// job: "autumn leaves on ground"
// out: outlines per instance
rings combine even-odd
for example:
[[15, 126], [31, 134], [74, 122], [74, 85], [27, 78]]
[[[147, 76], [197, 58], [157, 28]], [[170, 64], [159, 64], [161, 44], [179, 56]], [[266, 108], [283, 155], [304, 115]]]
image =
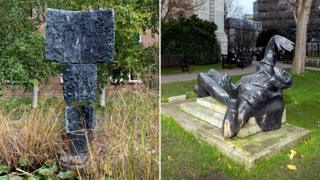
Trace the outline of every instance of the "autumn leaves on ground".
[[[158, 95], [156, 91], [143, 87], [138, 87], [124, 86], [122, 87], [117, 87], [107, 95], [107, 107], [104, 109], [96, 107], [96, 113], [97, 123], [94, 141], [90, 146], [90, 161], [82, 176], [92, 178], [113, 177], [117, 179], [134, 179], [138, 178], [149, 179], [155, 179], [158, 175], [158, 156], [159, 152], [158, 143]], [[64, 178], [74, 176], [79, 176], [78, 172], [62, 171], [58, 162], [59, 156], [68, 150], [65, 135], [63, 117], [63, 113], [65, 105], [62, 98], [56, 98], [52, 99], [41, 99], [39, 108], [32, 110], [28, 100], [20, 99], [13, 99], [1, 100], [0, 115], [0, 174], [4, 177], [13, 177], [17, 176], [27, 178]]]

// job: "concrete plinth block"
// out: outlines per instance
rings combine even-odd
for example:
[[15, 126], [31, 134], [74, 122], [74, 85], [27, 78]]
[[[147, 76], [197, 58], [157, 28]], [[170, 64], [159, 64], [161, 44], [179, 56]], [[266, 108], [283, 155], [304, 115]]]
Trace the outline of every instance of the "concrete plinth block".
[[186, 95], [182, 95], [178, 96], [173, 96], [168, 98], [168, 102], [170, 103], [175, 102], [179, 102], [187, 100], [186, 99]]
[[220, 113], [203, 107], [198, 105], [196, 102], [188, 102], [186, 103], [182, 103], [180, 106], [181, 110], [190, 114], [195, 117], [199, 118], [199, 119], [204, 121], [219, 128], [223, 127], [222, 126], [222, 122], [224, 118], [224, 115]]
[[[201, 106], [206, 107], [204, 108], [210, 109], [214, 111], [218, 112], [222, 114], [225, 114], [227, 109], [227, 106], [221, 103], [215, 99], [209, 96], [207, 97], [201, 98], [197, 98], [196, 102]], [[282, 123], [286, 122], [286, 110], [285, 108], [283, 114], [282, 119]], [[249, 124], [254, 125], [256, 124], [256, 122], [255, 118], [251, 118], [248, 122]]]
[[[180, 109], [185, 112], [186, 112], [195, 117], [210, 124], [215, 126], [220, 129], [222, 128], [222, 123], [224, 118], [224, 114], [214, 110], [218, 110], [216, 108], [212, 109], [209, 109], [202, 106], [199, 106], [198, 102], [189, 102], [181, 103], [180, 105]], [[252, 118], [243, 126], [245, 127], [241, 128], [237, 135], [238, 137], [243, 138], [262, 131], [261, 130], [260, 127], [256, 124], [255, 119], [256, 118]]]
[[181, 104], [185, 104], [189, 102], [183, 102], [179, 103], [170, 103], [162, 105], [162, 113], [167, 116], [171, 117], [177, 122], [186, 130], [193, 133], [197, 137], [205, 141], [209, 144], [215, 146], [224, 154], [235, 161], [239, 163], [244, 164], [247, 169], [251, 168], [259, 161], [267, 157], [276, 153], [285, 148], [293, 146], [301, 140], [306, 138], [310, 136], [310, 131], [287, 123], [283, 124], [281, 129], [273, 131], [261, 132], [252, 135], [245, 138], [240, 138], [236, 137], [232, 138], [224, 138], [221, 133], [221, 129], [217, 128], [217, 127], [194, 116], [181, 110]]
[[196, 102], [201, 106], [202, 106], [208, 109], [213, 110], [222, 114], [225, 114], [227, 109], [227, 106], [221, 103], [215, 99], [209, 96], [210, 97], [198, 98], [197, 98]]
[[[182, 103], [180, 106], [181, 109], [186, 112], [200, 119], [221, 129], [222, 128], [222, 124], [227, 108], [227, 106], [221, 103], [215, 99], [211, 97], [206, 97], [202, 98], [199, 98], [195, 101]], [[251, 117], [245, 125], [241, 129], [237, 134], [237, 137], [244, 138], [251, 135], [261, 132], [261, 128], [257, 125], [255, 117]], [[282, 119], [282, 123], [286, 123], [286, 110], [285, 108]]]

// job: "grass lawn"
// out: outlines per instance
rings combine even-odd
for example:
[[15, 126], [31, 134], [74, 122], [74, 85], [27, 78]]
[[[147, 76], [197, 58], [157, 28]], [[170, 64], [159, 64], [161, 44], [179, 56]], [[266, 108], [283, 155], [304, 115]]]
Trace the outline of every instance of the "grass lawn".
[[[194, 87], [196, 84], [196, 80], [192, 80], [190, 81], [185, 81], [177, 83], [167, 83], [161, 84], [161, 98], [163, 102], [167, 102], [167, 98], [174, 96], [186, 94], [189, 95], [194, 94]], [[241, 76], [236, 76], [232, 77], [232, 82], [235, 82], [241, 78]]]
[[[298, 153], [293, 159], [289, 159], [290, 149], [285, 149], [276, 155], [272, 156], [267, 159], [260, 162], [252, 169], [248, 173], [242, 165], [238, 165], [226, 157], [219, 153], [217, 149], [194, 137], [191, 133], [187, 132], [171, 118], [162, 116], [161, 134], [162, 140], [162, 151], [161, 155], [162, 165], [162, 179], [188, 179], [192, 178], [197, 179], [203, 177], [221, 179], [302, 179], [320, 179], [320, 83], [320, 72], [313, 72], [309, 71], [299, 76], [294, 76], [294, 83], [292, 87], [284, 91], [287, 111], [287, 122], [291, 124], [296, 125], [311, 130], [311, 138], [298, 144], [292, 149]], [[192, 91], [195, 81], [187, 81], [178, 83], [162, 84], [162, 98], [183, 94]], [[289, 170], [286, 165], [295, 165], [297, 170]], [[241, 77], [234, 77], [235, 81]]]
[[[206, 71], [212, 68], [217, 69], [221, 68], [221, 63], [215, 63], [217, 64], [201, 65], [191, 65], [189, 66], [190, 72], [197, 71]], [[161, 73], [164, 74], [170, 74], [183, 73], [180, 67], [161, 67]]]

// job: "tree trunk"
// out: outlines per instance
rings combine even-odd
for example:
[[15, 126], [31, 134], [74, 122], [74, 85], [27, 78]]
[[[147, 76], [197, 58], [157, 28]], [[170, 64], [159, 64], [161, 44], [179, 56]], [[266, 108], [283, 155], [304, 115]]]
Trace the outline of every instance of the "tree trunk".
[[102, 107], [106, 107], [106, 103], [105, 99], [106, 93], [105, 94], [106, 85], [105, 87], [101, 89], [100, 100], [100, 106]]
[[310, 12], [312, 1], [313, 0], [304, 0], [301, 4], [302, 7], [297, 15], [296, 31], [296, 35], [295, 50], [294, 57], [292, 65], [292, 73], [295, 74], [300, 74], [304, 72], [305, 70], [306, 49], [307, 34], [307, 30], [309, 19]]
[[34, 84], [33, 89], [33, 94], [32, 107], [33, 109], [37, 108], [38, 103], [38, 99], [39, 89], [38, 85]]

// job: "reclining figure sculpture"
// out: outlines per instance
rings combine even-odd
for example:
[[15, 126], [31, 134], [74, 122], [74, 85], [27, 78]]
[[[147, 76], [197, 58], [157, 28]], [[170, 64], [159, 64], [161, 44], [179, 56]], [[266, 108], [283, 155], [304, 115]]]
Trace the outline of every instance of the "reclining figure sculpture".
[[194, 86], [198, 97], [202, 97], [211, 96], [227, 106], [227, 111], [224, 118], [222, 126], [222, 133], [224, 137], [234, 137], [240, 129], [251, 117], [255, 117], [257, 123], [263, 131], [275, 130], [281, 128], [281, 120], [284, 109], [284, 100], [282, 96], [282, 89], [288, 88], [292, 84], [292, 80], [288, 73], [274, 66], [275, 65], [274, 58], [277, 49], [291, 51], [294, 49], [294, 43], [283, 36], [275, 35], [269, 41], [265, 50], [264, 58], [260, 61], [254, 74], [246, 75], [241, 78], [236, 84], [232, 84], [230, 76], [221, 74], [215, 70], [211, 69], [208, 73], [200, 73], [198, 76], [198, 85]]

